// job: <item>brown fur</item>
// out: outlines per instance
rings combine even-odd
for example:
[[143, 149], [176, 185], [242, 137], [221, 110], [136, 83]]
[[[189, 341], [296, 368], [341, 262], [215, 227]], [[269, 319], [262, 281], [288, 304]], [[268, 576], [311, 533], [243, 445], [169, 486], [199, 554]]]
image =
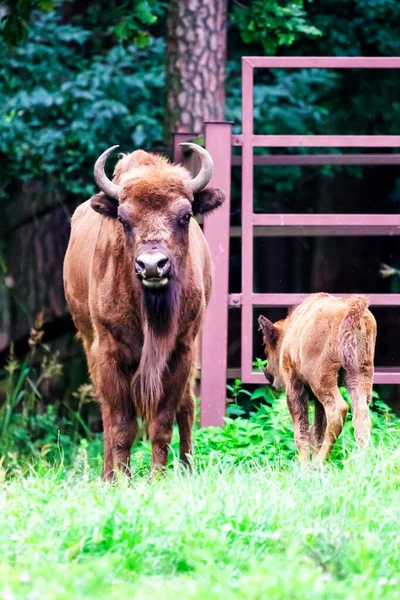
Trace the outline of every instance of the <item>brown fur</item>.
[[[223, 203], [224, 195], [221, 190], [207, 189], [194, 196], [186, 182], [191, 176], [183, 167], [169, 163], [164, 157], [137, 151], [121, 158], [116, 167], [114, 181], [122, 187], [119, 203], [101, 192], [79, 207], [73, 216], [71, 237], [64, 264], [64, 279], [66, 298], [85, 350], [92, 380], [101, 404], [104, 429], [104, 476], [112, 476], [114, 467], [128, 468], [130, 449], [137, 430], [137, 416], [146, 418], [153, 447], [152, 465], [166, 465], [173, 423], [176, 417], [181, 437], [181, 459], [187, 463], [192, 450], [191, 429], [194, 418], [193, 370], [195, 357], [195, 342], [211, 292], [212, 268], [208, 245], [196, 221], [192, 218], [186, 227], [181, 224], [182, 218], [196, 204], [197, 212], [208, 212]], [[169, 290], [148, 293], [135, 274], [135, 258], [146, 249], [157, 249], [166, 254], [172, 263]], [[126, 222], [124, 226], [117, 220], [117, 216]]]
[[[369, 440], [371, 427], [368, 407], [372, 397], [374, 351], [376, 338], [376, 322], [368, 307], [368, 299], [362, 296], [353, 296], [347, 299], [336, 298], [324, 293], [310, 295], [301, 304], [290, 311], [287, 318], [274, 324], [261, 315], [259, 321], [263, 334], [267, 359], [266, 378], [272, 381], [275, 387], [286, 391], [288, 406], [294, 424], [296, 445], [302, 462], [308, 462], [312, 453], [316, 461], [320, 462], [329, 456], [335, 441], [340, 434], [347, 412], [347, 404], [342, 398], [338, 389], [338, 380], [343, 370], [352, 401], [354, 430], [359, 447], [364, 447]], [[315, 400], [315, 416], [313, 425], [309, 428], [308, 399]]]

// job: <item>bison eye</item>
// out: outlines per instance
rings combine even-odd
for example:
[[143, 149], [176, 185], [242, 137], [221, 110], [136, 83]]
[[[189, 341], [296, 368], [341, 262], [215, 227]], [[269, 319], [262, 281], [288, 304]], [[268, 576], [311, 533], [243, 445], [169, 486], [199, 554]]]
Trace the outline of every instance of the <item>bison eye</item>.
[[184, 226], [188, 224], [192, 216], [192, 213], [188, 213], [182, 217], [179, 222], [180, 222], [180, 224]]
[[126, 220], [119, 216], [118, 215], [118, 220], [122, 225], [125, 232], [128, 232], [130, 229], [130, 225]]

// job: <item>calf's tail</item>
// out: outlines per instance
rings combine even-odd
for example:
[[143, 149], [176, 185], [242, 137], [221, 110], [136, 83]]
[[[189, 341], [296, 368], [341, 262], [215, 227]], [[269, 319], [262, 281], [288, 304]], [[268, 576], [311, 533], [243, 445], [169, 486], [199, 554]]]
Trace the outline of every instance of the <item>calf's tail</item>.
[[369, 305], [368, 299], [363, 296], [354, 296], [347, 301], [348, 308], [340, 326], [339, 337], [339, 354], [342, 366], [346, 371], [348, 378], [359, 370], [357, 347], [357, 331], [360, 326], [361, 319]]

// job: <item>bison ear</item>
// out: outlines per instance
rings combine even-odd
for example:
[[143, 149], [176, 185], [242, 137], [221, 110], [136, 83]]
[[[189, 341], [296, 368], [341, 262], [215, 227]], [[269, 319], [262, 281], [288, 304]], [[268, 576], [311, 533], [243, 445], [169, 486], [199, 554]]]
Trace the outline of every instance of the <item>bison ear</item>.
[[113, 218], [117, 218], [118, 212], [118, 201], [108, 196], [102, 192], [100, 192], [92, 197], [90, 201], [91, 206], [93, 210], [104, 216]]
[[221, 206], [225, 199], [225, 192], [220, 189], [216, 188], [209, 188], [201, 191], [197, 193], [195, 193], [194, 198], [192, 205], [193, 214], [203, 214], [208, 213], [212, 211]]
[[275, 341], [278, 337], [279, 333], [278, 328], [270, 321], [261, 314], [258, 319], [258, 322], [263, 333], [264, 339], [270, 343]]

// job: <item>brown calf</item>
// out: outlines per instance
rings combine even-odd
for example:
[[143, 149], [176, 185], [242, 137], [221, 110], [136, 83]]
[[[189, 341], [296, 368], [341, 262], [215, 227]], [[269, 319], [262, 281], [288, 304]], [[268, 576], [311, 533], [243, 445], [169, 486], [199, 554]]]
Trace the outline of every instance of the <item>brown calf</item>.
[[[294, 424], [294, 436], [302, 464], [309, 461], [311, 452], [316, 462], [321, 462], [329, 456], [335, 441], [341, 432], [348, 408], [339, 391], [338, 386], [344, 378], [352, 400], [354, 430], [359, 447], [364, 447], [369, 439], [371, 426], [368, 406], [371, 400], [374, 369], [373, 363], [376, 334], [376, 322], [368, 307], [368, 299], [362, 296], [353, 296], [347, 299], [336, 298], [326, 293], [318, 293], [308, 297], [301, 304], [290, 311], [287, 318], [274, 324], [261, 315], [258, 320], [262, 330], [268, 362], [265, 377], [272, 382], [275, 388], [286, 391], [288, 407]], [[315, 400], [315, 416], [313, 425], [309, 427], [308, 400]]]

